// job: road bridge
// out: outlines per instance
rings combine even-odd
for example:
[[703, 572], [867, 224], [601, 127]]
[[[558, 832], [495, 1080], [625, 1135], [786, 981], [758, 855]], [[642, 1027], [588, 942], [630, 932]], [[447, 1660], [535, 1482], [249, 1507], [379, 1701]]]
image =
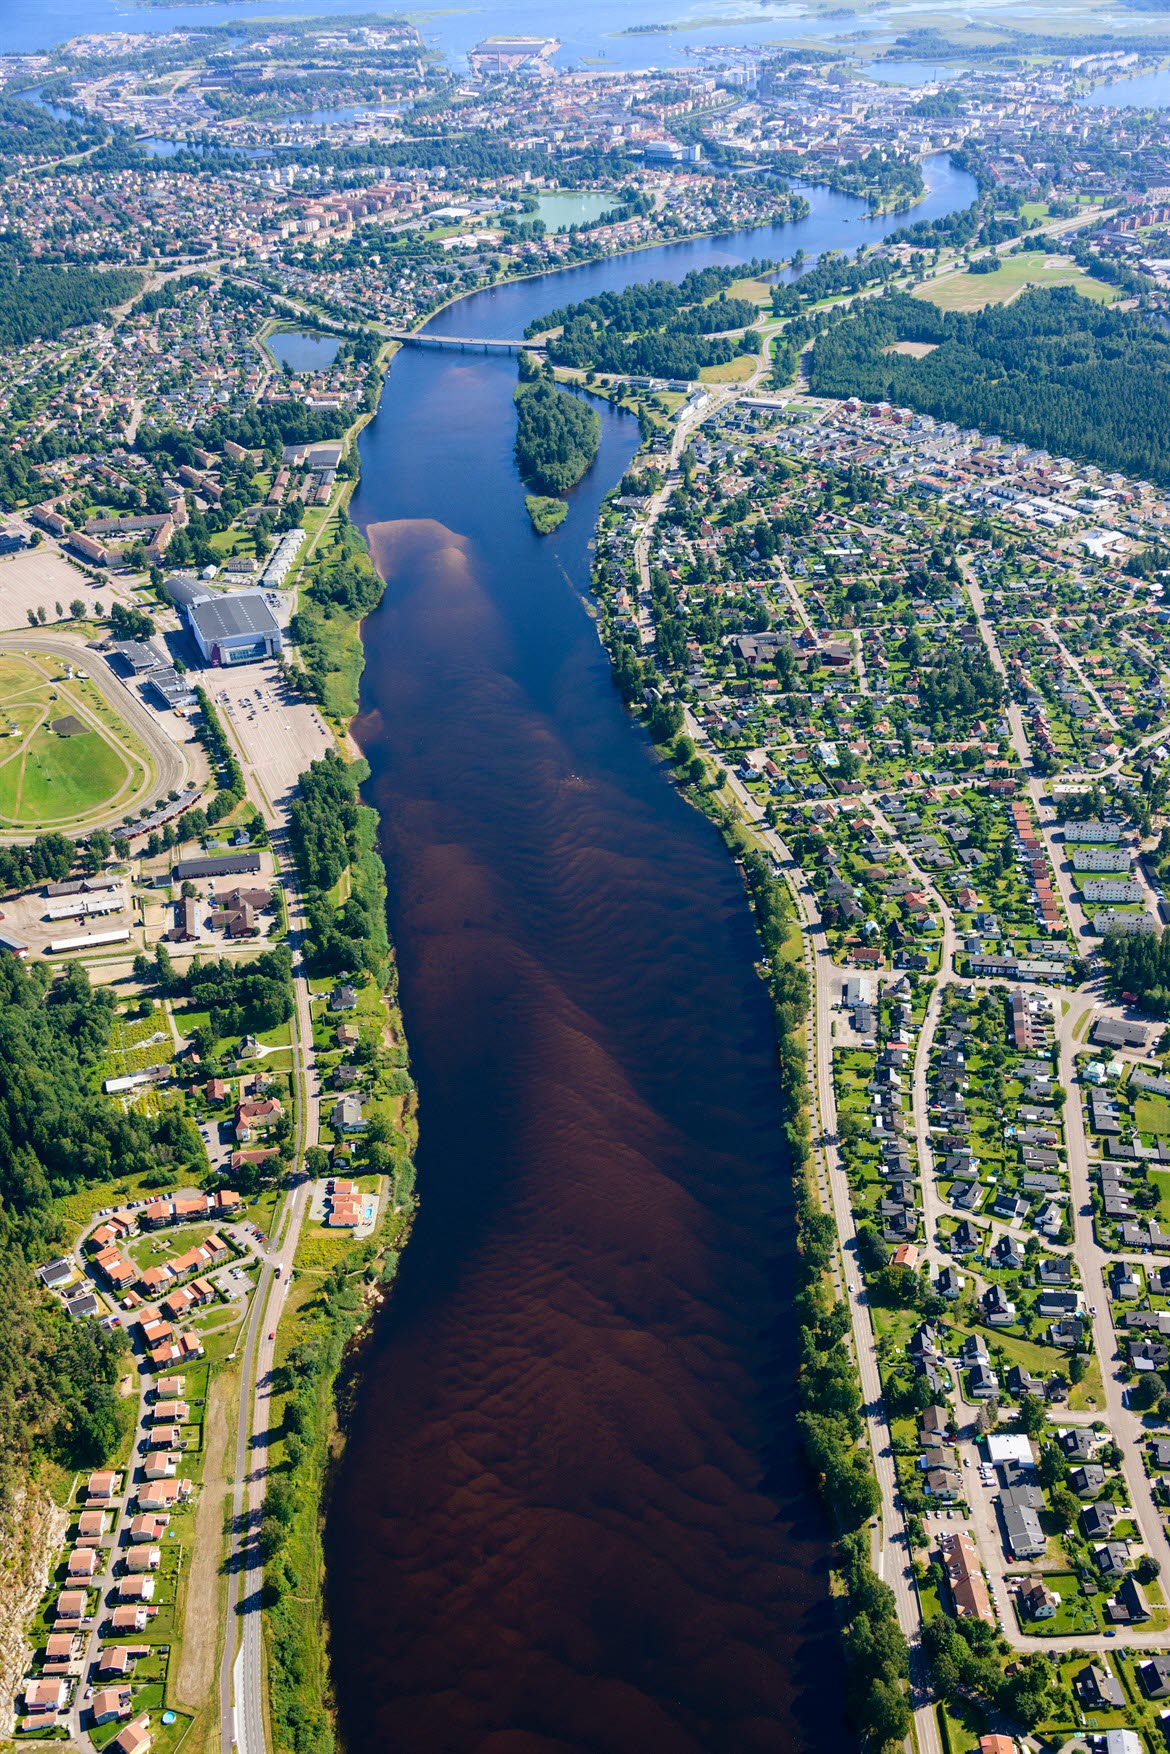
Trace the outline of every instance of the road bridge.
[[403, 344], [423, 348], [517, 354], [522, 351], [543, 352], [544, 343], [521, 339], [480, 337], [463, 337], [432, 334], [416, 331], [386, 329], [386, 333]]

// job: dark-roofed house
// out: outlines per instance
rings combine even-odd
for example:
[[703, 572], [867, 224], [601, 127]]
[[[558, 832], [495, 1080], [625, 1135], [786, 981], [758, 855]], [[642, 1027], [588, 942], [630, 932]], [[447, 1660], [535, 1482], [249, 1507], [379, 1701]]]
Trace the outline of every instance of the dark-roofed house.
[[1117, 1678], [1102, 1665], [1090, 1663], [1075, 1676], [1075, 1687], [1080, 1700], [1087, 1710], [1123, 1710], [1125, 1706], [1125, 1696]]
[[1151, 1698], [1164, 1698], [1170, 1696], [1170, 1654], [1158, 1652], [1147, 1661], [1138, 1665], [1138, 1672], [1145, 1694]]
[[180, 884], [185, 881], [233, 875], [255, 874], [261, 870], [261, 860], [258, 852], [250, 850], [240, 850], [235, 852], [177, 861], [172, 868], [168, 882]]
[[1081, 1515], [1081, 1520], [1086, 1536], [1091, 1539], [1104, 1540], [1108, 1538], [1118, 1517], [1116, 1507], [1107, 1499], [1086, 1506]]

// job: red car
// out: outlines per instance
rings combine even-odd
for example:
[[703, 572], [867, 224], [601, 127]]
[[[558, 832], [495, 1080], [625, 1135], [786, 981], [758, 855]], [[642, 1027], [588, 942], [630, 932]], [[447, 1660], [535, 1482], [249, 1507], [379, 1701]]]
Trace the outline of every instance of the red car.
[[268, 1335], [268, 1341], [274, 1341], [275, 1336], [274, 1331], [270, 1331]]

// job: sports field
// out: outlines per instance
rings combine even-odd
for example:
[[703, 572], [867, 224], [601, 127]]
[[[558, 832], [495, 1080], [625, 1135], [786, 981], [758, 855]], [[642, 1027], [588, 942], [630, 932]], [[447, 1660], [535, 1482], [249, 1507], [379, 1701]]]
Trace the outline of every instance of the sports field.
[[154, 771], [146, 752], [110, 703], [87, 676], [66, 675], [67, 667], [49, 654], [0, 654], [0, 828], [21, 832], [84, 827], [88, 821], [139, 801], [154, 781]]
[[945, 310], [972, 311], [993, 303], [1007, 303], [1029, 287], [1072, 286], [1085, 297], [1104, 303], [1112, 302], [1120, 296], [1118, 289], [1083, 273], [1069, 257], [1048, 255], [1040, 250], [1002, 256], [1002, 269], [991, 274], [956, 273], [928, 282], [915, 290], [914, 296], [929, 300]]

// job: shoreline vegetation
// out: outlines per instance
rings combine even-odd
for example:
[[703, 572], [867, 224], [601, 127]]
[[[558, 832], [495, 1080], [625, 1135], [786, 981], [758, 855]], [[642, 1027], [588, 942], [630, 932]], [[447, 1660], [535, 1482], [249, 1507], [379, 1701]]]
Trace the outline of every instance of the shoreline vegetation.
[[534, 529], [540, 535], [550, 534], [557, 529], [567, 516], [568, 503], [561, 498], [530, 494], [526, 496], [526, 508]]
[[[418, 1130], [414, 1088], [398, 996], [397, 968], [387, 930], [385, 872], [377, 844], [378, 812], [359, 798], [369, 765], [331, 751], [300, 775], [290, 823], [290, 836], [306, 911], [305, 961], [312, 981], [324, 988], [343, 975], [359, 989], [360, 1058], [374, 1069], [371, 1121], [358, 1146], [336, 1142], [333, 1165], [323, 1147], [309, 1147], [305, 1167], [316, 1180], [336, 1166], [338, 1149], [356, 1158], [345, 1171], [380, 1196], [376, 1233], [358, 1243], [307, 1219], [299, 1241], [288, 1298], [278, 1325], [270, 1470], [260, 1535], [265, 1571], [265, 1634], [269, 1703], [274, 1746], [288, 1754], [331, 1754], [337, 1743], [329, 1669], [322, 1532], [332, 1473], [344, 1447], [344, 1407], [360, 1379], [360, 1353], [373, 1316], [393, 1284], [417, 1209], [414, 1158]], [[365, 656], [359, 627], [386, 590], [361, 535], [349, 521], [347, 505], [358, 478], [357, 437], [379, 403], [394, 345], [378, 354], [376, 396], [345, 434], [352, 477], [304, 572], [293, 630], [303, 667], [289, 678], [319, 703], [348, 749]]]

